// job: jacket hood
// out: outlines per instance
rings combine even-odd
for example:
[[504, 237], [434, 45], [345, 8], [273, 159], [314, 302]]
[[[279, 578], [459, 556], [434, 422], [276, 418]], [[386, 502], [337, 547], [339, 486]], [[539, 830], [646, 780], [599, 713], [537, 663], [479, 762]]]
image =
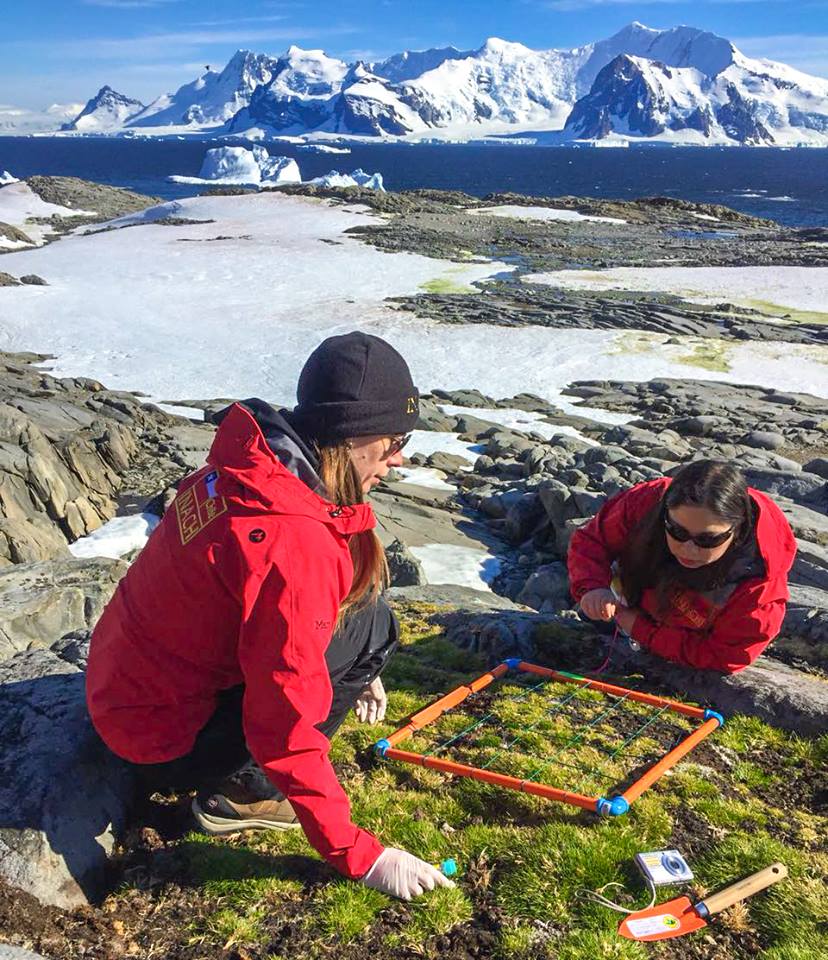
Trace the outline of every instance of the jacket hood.
[[321, 486], [312, 452], [291, 425], [284, 412], [277, 411], [260, 399], [233, 404], [213, 417], [220, 424], [206, 461], [223, 476], [235, 481], [245, 489], [244, 499], [251, 501], [251, 505], [271, 513], [309, 517], [333, 526], [338, 532], [348, 535], [371, 529], [375, 526], [375, 519], [369, 503], [338, 507], [320, 494]]
[[750, 487], [748, 492], [759, 510], [756, 522], [756, 539], [760, 555], [765, 563], [767, 580], [765, 592], [777, 592], [779, 578], [785, 580], [794, 560], [797, 548], [797, 544], [787, 519], [777, 504], [765, 494]]

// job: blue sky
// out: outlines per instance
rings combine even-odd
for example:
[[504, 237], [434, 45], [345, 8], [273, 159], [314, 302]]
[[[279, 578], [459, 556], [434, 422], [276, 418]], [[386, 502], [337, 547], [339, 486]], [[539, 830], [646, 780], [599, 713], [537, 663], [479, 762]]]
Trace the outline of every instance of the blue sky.
[[220, 68], [239, 46], [276, 55], [293, 42], [305, 47], [321, 48], [344, 59], [380, 59], [396, 51], [452, 44], [463, 49], [476, 48], [488, 36], [500, 36], [535, 48], [570, 47], [607, 37], [634, 19], [658, 28], [687, 23], [728, 37], [747, 54], [781, 60], [807, 72], [828, 77], [828, 0], [591, 0], [360, 0], [348, 3], [335, 0], [85, 0], [0, 0], [0, 102], [37, 110], [55, 102], [85, 101], [104, 83], [145, 102], [198, 76], [207, 63]]

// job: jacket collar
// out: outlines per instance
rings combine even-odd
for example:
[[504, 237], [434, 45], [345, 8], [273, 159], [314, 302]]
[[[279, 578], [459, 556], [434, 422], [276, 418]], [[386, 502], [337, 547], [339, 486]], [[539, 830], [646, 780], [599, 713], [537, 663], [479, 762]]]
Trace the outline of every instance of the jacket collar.
[[268, 512], [275, 514], [311, 517], [332, 527], [341, 534], [348, 535], [372, 529], [376, 523], [371, 506], [367, 504], [339, 507], [310, 489], [302, 480], [285, 467], [267, 441], [255, 417], [242, 404], [235, 404], [223, 412], [219, 427], [206, 460], [223, 475], [234, 480], [245, 488], [245, 498]]

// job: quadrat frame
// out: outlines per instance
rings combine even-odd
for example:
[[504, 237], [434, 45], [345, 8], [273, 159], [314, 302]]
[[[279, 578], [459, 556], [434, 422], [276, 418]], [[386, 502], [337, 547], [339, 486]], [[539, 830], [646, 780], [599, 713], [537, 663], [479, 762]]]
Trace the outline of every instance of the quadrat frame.
[[[519, 791], [572, 805], [607, 816], [618, 816], [626, 813], [632, 803], [712, 732], [724, 723], [724, 717], [715, 711], [640, 692], [564, 671], [557, 671], [512, 657], [467, 684], [458, 687], [411, 716], [409, 720], [386, 738], [377, 741], [373, 749], [382, 758], [418, 765], [456, 776], [471, 778], [500, 787]], [[398, 749], [397, 745], [436, 720], [471, 696], [503, 677], [512, 670], [535, 675], [545, 679], [575, 685], [625, 700], [630, 700], [659, 708], [659, 714], [669, 711], [703, 722], [654, 763], [636, 780], [621, 793], [610, 797], [592, 796], [565, 790], [532, 780], [524, 779], [424, 754]]]

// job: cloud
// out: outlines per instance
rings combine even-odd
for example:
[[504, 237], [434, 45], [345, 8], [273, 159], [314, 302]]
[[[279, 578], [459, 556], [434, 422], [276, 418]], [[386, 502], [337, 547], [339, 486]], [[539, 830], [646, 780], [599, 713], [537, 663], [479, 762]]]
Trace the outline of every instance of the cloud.
[[168, 58], [172, 55], [190, 57], [209, 47], [235, 48], [269, 44], [286, 44], [325, 37], [349, 35], [358, 32], [358, 28], [348, 25], [321, 28], [311, 27], [286, 27], [282, 29], [194, 29], [146, 34], [124, 38], [98, 37], [92, 42], [85, 40], [53, 41], [14, 41], [8, 45], [59, 61], [70, 59], [109, 61], [151, 60], [155, 58]]

